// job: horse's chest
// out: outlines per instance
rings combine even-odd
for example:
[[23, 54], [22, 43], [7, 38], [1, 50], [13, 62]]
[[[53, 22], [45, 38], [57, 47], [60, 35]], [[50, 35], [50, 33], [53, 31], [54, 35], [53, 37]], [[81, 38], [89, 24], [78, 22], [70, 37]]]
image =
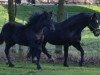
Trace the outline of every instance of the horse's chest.
[[44, 37], [43, 33], [38, 33], [40, 34], [36, 34], [36, 42], [40, 44], [44, 41]]

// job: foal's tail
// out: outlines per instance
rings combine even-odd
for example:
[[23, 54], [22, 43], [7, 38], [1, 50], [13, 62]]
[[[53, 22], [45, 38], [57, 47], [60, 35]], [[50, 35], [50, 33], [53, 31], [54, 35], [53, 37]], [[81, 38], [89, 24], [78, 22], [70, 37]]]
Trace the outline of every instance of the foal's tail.
[[0, 43], [1, 45], [4, 41], [4, 39], [2, 33], [0, 33]]

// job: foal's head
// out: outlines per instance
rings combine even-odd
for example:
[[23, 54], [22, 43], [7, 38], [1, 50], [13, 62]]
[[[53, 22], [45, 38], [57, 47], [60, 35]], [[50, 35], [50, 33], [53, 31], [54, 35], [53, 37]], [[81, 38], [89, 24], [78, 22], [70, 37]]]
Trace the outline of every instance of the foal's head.
[[49, 12], [45, 11], [41, 14], [41, 18], [42, 22], [41, 22], [44, 27], [46, 27], [52, 31], [56, 30], [55, 29], [54, 24], [53, 26], [52, 16], [52, 12]]
[[41, 13], [36, 13], [30, 17], [28, 22], [27, 25], [29, 26], [31, 26], [35, 29], [34, 30], [38, 31], [44, 28], [45, 27], [46, 27], [51, 30], [54, 31], [55, 29], [54, 24], [53, 26], [53, 22], [51, 18], [52, 18], [52, 12], [43, 11], [45, 12]]

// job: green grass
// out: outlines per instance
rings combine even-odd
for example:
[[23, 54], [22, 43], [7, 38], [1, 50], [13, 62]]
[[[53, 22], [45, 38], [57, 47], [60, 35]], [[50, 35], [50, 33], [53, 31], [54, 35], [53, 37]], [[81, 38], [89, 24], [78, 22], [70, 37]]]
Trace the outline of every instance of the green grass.
[[100, 75], [100, 68], [97, 66], [91, 66], [85, 67], [87, 66], [83, 67], [77, 67], [72, 65], [69, 67], [64, 67], [60, 64], [41, 64], [42, 68], [42, 70], [36, 70], [36, 65], [34, 65], [31, 63], [24, 63], [20, 62], [22, 63], [16, 63], [15, 67], [14, 68], [10, 68], [3, 63], [0, 63], [0, 75], [81, 75], [79, 74], [84, 75]]

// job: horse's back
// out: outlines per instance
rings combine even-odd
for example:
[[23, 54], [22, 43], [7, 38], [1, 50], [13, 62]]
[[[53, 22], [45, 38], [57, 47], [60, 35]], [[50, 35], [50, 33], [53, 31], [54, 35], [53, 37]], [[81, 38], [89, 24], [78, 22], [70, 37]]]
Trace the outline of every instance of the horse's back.
[[5, 24], [2, 29], [2, 32], [6, 32], [13, 33], [16, 29], [24, 27], [23, 24], [16, 22], [9, 22]]
[[12, 41], [13, 39], [13, 35], [17, 32], [20, 34], [19, 32], [23, 32], [22, 31], [24, 27], [24, 25], [20, 23], [14, 22], [10, 22], [6, 23], [3, 27], [1, 32], [3, 36], [5, 41], [7, 40], [8, 41]]

